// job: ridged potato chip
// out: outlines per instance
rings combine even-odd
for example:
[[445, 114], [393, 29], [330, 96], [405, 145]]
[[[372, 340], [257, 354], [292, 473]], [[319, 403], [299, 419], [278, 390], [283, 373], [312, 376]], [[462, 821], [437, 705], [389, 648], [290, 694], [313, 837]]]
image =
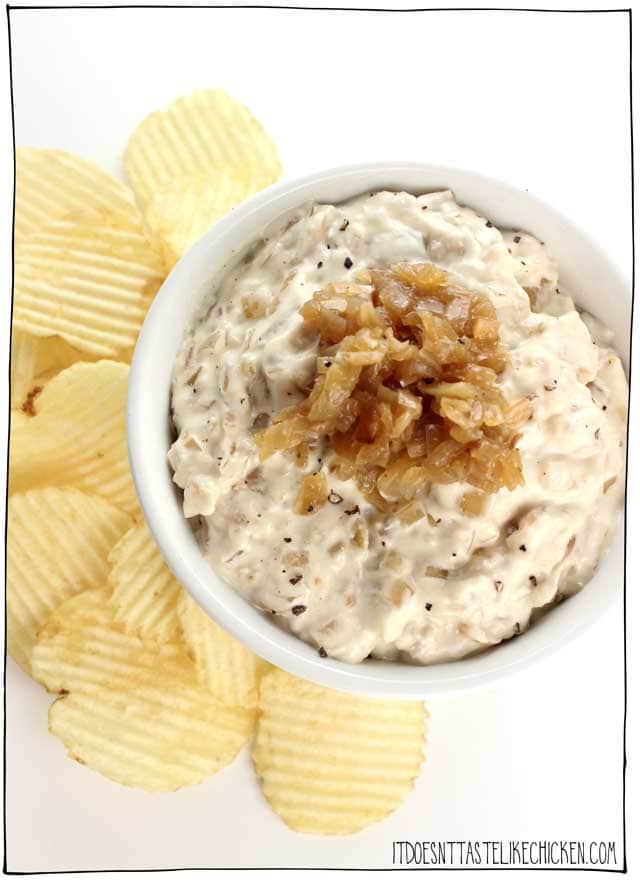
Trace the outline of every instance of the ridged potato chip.
[[51, 613], [65, 600], [88, 588], [103, 585], [109, 569], [107, 558], [109, 551], [131, 524], [131, 518], [102, 499], [88, 495], [76, 489], [48, 487], [11, 496], [8, 506], [7, 558], [7, 640], [9, 653], [26, 672], [30, 672], [30, 654], [38, 631]]
[[108, 555], [111, 568], [108, 579], [115, 620], [124, 626], [127, 631], [163, 642], [176, 637], [179, 632], [177, 605], [182, 589], [163, 559], [145, 523], [139, 523], [126, 533]]
[[212, 169], [228, 173], [246, 182], [248, 189], [256, 191], [272, 183], [280, 177], [282, 169], [275, 146], [260, 124], [246, 107], [218, 88], [198, 91], [175, 101], [167, 109], [152, 113], [144, 119], [131, 136], [124, 154], [124, 166], [128, 178], [141, 201], [146, 204], [157, 190], [172, 180], [197, 173], [207, 173]]
[[75, 362], [83, 359], [83, 353], [69, 345], [59, 337], [36, 337], [14, 329], [12, 333], [11, 352], [11, 405], [13, 409], [22, 408], [27, 401], [27, 413], [31, 408], [27, 398], [37, 385], [41, 386], [56, 373]]
[[256, 706], [258, 701], [258, 687], [261, 676], [270, 668], [269, 664], [256, 656], [248, 649], [228, 634], [213, 621], [207, 615], [187, 593], [183, 592], [178, 605], [179, 618], [182, 626], [183, 637], [195, 661], [198, 681], [224, 704], [251, 707]]
[[199, 782], [231, 762], [254, 731], [256, 712], [222, 705], [197, 684], [194, 664], [181, 645], [172, 642], [161, 645], [126, 634], [123, 627], [115, 622], [106, 590], [93, 590], [80, 595], [59, 609], [42, 630], [33, 654], [33, 673], [50, 690], [62, 695], [49, 709], [49, 730], [63, 741], [70, 756], [118, 783], [151, 791], [168, 791]]
[[[23, 441], [25, 437], [29, 437], [29, 431], [27, 427], [32, 417], [22, 409], [11, 409], [10, 413], [9, 422], [10, 429], [9, 444], [8, 481], [10, 491], [13, 491], [16, 484], [14, 477], [16, 470], [14, 462], [22, 457], [22, 451], [24, 451], [24, 445]], [[20, 476], [21, 466], [17, 467]]]
[[150, 227], [158, 236], [161, 242], [167, 270], [171, 268], [202, 235], [221, 218], [255, 192], [246, 180], [229, 176], [211, 169], [208, 173], [175, 180], [154, 192], [147, 207], [146, 217]]
[[15, 234], [17, 257], [26, 240], [51, 222], [73, 212], [85, 215], [107, 211], [125, 218], [137, 218], [139, 214], [132, 191], [93, 163], [63, 151], [29, 147], [17, 147], [16, 154]]
[[68, 217], [52, 222], [41, 230], [33, 233], [22, 247], [15, 265], [13, 323], [16, 330], [42, 337], [58, 336], [70, 345], [94, 358], [100, 357], [129, 360], [148, 307], [166, 275], [162, 255], [143, 229], [140, 219], [126, 219], [114, 214], [103, 213], [90, 216]]
[[131, 688], [153, 684], [159, 673], [169, 679], [182, 677], [186, 671], [194, 674], [193, 665], [187, 654], [185, 646], [176, 640], [162, 645], [154, 640], [146, 640], [127, 631], [126, 627], [116, 621], [107, 588], [85, 590], [56, 608], [39, 630], [37, 644], [32, 651], [31, 668], [33, 677], [52, 693], [83, 692], [94, 694], [100, 687]]
[[52, 379], [34, 401], [35, 416], [16, 425], [11, 440], [10, 492], [16, 492], [43, 485], [72, 485], [105, 498], [113, 504], [135, 515], [139, 508], [129, 470], [126, 444], [125, 411], [128, 365], [112, 361], [99, 361], [94, 363], [79, 362], [64, 370]]
[[14, 438], [14, 432], [19, 437], [24, 427], [30, 420], [30, 416], [22, 410], [12, 409], [10, 415], [11, 446], [13, 446]]
[[192, 695], [190, 680], [168, 684], [159, 679], [155, 687], [138, 692], [103, 689], [94, 696], [80, 692], [59, 698], [49, 709], [49, 731], [63, 741], [70, 757], [120, 784], [153, 792], [172, 791], [201, 782], [231, 763], [252, 734], [254, 723], [250, 713], [239, 708], [225, 707], [199, 691]]
[[380, 820], [397, 808], [412, 787], [423, 760], [426, 711], [421, 702], [364, 699], [337, 692], [303, 681], [278, 670], [267, 674], [261, 681], [258, 730], [252, 756], [263, 792], [270, 805], [291, 829], [302, 832], [320, 834], [350, 834]]

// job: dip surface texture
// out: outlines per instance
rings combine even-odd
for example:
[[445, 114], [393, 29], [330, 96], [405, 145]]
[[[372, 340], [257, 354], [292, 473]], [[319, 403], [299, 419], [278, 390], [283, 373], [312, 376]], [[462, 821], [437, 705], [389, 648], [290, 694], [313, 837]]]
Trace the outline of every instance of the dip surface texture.
[[[500, 230], [445, 192], [417, 196], [382, 191], [338, 205], [307, 205], [282, 221], [230, 272], [196, 317], [176, 361], [171, 410], [178, 437], [168, 454], [175, 481], [184, 491], [184, 514], [192, 520], [203, 552], [218, 575], [285, 628], [333, 657], [354, 663], [371, 656], [425, 664], [466, 656], [519, 634], [544, 610], [580, 589], [591, 576], [605, 548], [622, 502], [627, 386], [620, 360], [609, 346], [610, 335], [593, 317], [580, 315], [559, 283], [557, 269], [543, 245], [525, 232]], [[432, 262], [469, 290], [488, 296], [500, 321], [500, 341], [509, 351], [510, 363], [497, 381], [507, 400], [529, 395], [533, 412], [518, 441], [525, 485], [490, 495], [482, 515], [470, 516], [460, 511], [460, 499], [471, 487], [461, 483], [428, 486], [420, 499], [427, 516], [409, 525], [367, 503], [354, 481], [338, 481], [330, 469], [333, 453], [326, 441], [315, 444], [303, 468], [288, 453], [278, 452], [261, 464], [254, 436], [284, 408], [302, 401], [315, 375], [319, 340], [305, 328], [298, 309], [327, 283], [350, 281], [360, 269], [385, 268], [397, 262]], [[303, 476], [320, 471], [330, 491], [330, 502], [308, 517], [293, 513]]]

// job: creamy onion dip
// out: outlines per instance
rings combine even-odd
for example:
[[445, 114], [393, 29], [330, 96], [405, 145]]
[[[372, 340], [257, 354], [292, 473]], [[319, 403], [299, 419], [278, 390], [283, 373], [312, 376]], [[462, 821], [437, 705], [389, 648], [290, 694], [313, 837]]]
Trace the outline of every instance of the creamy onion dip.
[[[327, 655], [353, 663], [370, 656], [424, 664], [463, 657], [520, 634], [542, 612], [577, 591], [590, 579], [605, 549], [622, 502], [627, 385], [620, 359], [610, 346], [611, 334], [595, 319], [577, 311], [545, 246], [524, 232], [498, 229], [475, 211], [457, 204], [451, 191], [416, 196], [378, 191], [336, 206], [312, 204], [295, 211], [267, 233], [223, 280], [188, 330], [176, 362], [172, 394], [172, 416], [178, 435], [168, 454], [175, 481], [184, 491], [184, 515], [191, 519], [204, 554], [218, 575], [280, 624]], [[486, 294], [497, 311], [501, 342], [509, 350], [510, 363], [498, 382], [506, 398], [529, 396], [534, 409], [519, 441], [525, 486], [492, 494], [482, 515], [467, 516], [458, 507], [468, 484], [431, 485], [420, 499], [428, 517], [408, 525], [368, 504], [353, 481], [338, 481], [330, 470], [332, 452], [325, 442], [314, 447], [304, 469], [287, 453], [279, 452], [260, 465], [253, 435], [283, 409], [303, 399], [315, 375], [318, 340], [304, 328], [298, 309], [327, 283], [349, 281], [360, 268], [387, 267], [400, 261], [433, 262], [471, 291]], [[331, 502], [309, 517], [293, 513], [303, 475], [318, 471], [326, 476]]]

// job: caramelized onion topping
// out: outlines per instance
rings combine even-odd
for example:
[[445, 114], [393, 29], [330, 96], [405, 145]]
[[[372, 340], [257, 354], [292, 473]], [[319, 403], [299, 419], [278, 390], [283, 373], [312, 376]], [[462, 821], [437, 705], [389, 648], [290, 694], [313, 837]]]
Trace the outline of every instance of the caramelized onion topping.
[[[306, 461], [308, 445], [327, 437], [334, 454], [330, 468], [341, 479], [354, 479], [366, 497], [381, 511], [399, 511], [408, 523], [424, 515], [413, 501], [433, 483], [467, 482], [476, 489], [463, 497], [461, 509], [470, 514], [482, 513], [485, 497], [503, 487], [511, 490], [523, 483], [521, 459], [517, 448], [518, 430], [531, 414], [531, 404], [525, 397], [507, 403], [496, 382], [509, 360], [499, 341], [499, 322], [489, 298], [468, 291], [431, 263], [400, 263], [388, 269], [359, 272], [358, 283], [331, 284], [313, 295], [299, 310], [307, 327], [318, 332], [320, 342], [316, 376], [305, 400], [280, 412], [271, 426], [255, 435], [262, 462], [277, 451], [294, 451], [298, 460]], [[326, 487], [315, 477], [306, 479], [296, 509], [300, 513], [316, 510]]]

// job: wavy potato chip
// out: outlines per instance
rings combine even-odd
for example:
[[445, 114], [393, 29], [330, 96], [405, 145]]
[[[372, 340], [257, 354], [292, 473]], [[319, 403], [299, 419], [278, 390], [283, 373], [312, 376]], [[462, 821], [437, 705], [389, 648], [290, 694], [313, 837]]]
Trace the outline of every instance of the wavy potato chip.
[[175, 180], [154, 192], [147, 206], [146, 217], [150, 227], [160, 237], [167, 270], [169, 270], [206, 231], [225, 215], [255, 192], [248, 181], [223, 174], [211, 169], [207, 174], [194, 175]]
[[199, 173], [207, 174], [211, 169], [230, 174], [245, 182], [249, 190], [254, 192], [272, 183], [282, 175], [282, 169], [275, 146], [260, 124], [246, 107], [219, 89], [200, 90], [176, 100], [167, 109], [152, 113], [143, 120], [132, 135], [124, 153], [124, 166], [128, 178], [141, 201], [146, 204], [157, 190], [172, 180]]
[[13, 446], [14, 440], [14, 435], [19, 438], [24, 428], [30, 420], [30, 416], [22, 410], [12, 409], [10, 415], [11, 446]]
[[53, 221], [39, 231], [32, 233], [21, 249], [15, 265], [13, 323], [16, 330], [42, 337], [58, 336], [68, 344], [94, 358], [101, 357], [129, 360], [141, 326], [152, 299], [166, 275], [161, 253], [143, 229], [140, 217], [134, 219], [103, 213], [89, 216], [68, 217]]
[[126, 633], [123, 626], [116, 623], [106, 590], [92, 590], [79, 595], [59, 609], [41, 631], [33, 656], [34, 675], [50, 690], [63, 695], [49, 710], [49, 730], [63, 741], [71, 757], [119, 783], [152, 791], [168, 791], [199, 782], [231, 762], [255, 730], [255, 712], [223, 706], [197, 683], [194, 664], [179, 643], [158, 644]]
[[[21, 480], [21, 473], [24, 468], [24, 463], [22, 460], [23, 452], [25, 448], [25, 439], [30, 437], [30, 433], [28, 427], [32, 417], [23, 410], [11, 409], [9, 420], [10, 431], [9, 438], [9, 452], [8, 473], [7, 477], [10, 493], [14, 490], [15, 486], [20, 484]], [[17, 467], [13, 464], [17, 461], [21, 463]], [[16, 471], [18, 479], [16, 482]]]
[[179, 632], [179, 620], [177, 612], [177, 605], [182, 589], [162, 557], [145, 522], [136, 525], [124, 535], [108, 556], [112, 568], [108, 578], [114, 617], [129, 632], [164, 642], [176, 637]]
[[94, 363], [79, 362], [64, 370], [52, 379], [34, 401], [35, 416], [16, 425], [11, 440], [10, 492], [17, 492], [45, 484], [74, 486], [103, 497], [113, 504], [135, 515], [139, 509], [129, 469], [126, 442], [125, 411], [128, 365], [112, 361], [99, 361]]
[[154, 688], [143, 691], [122, 691], [104, 688], [96, 695], [73, 693], [54, 702], [49, 711], [49, 731], [65, 743], [69, 757], [120, 784], [153, 792], [171, 791], [199, 783], [232, 762], [253, 732], [254, 722], [249, 711], [223, 706], [200, 692], [193, 694], [190, 680], [167, 685], [160, 679]]
[[[36, 386], [42, 387], [46, 381], [62, 369], [86, 357], [78, 350], [70, 346], [59, 337], [36, 337], [14, 329], [12, 333], [11, 352], [11, 404], [14, 409], [23, 407]], [[27, 413], [32, 408], [28, 404]]]
[[258, 730], [253, 752], [253, 758], [263, 792], [270, 805], [291, 829], [302, 832], [320, 834], [350, 834], [380, 820], [397, 808], [412, 787], [423, 760], [426, 712], [421, 702], [364, 699], [330, 690], [277, 670], [267, 674], [261, 681]]
[[199, 682], [224, 704], [251, 707], [256, 706], [258, 701], [258, 687], [261, 676], [272, 666], [260, 659], [211, 620], [192, 598], [184, 590], [177, 606], [184, 639], [194, 658]]
[[7, 640], [9, 653], [26, 672], [30, 672], [30, 654], [38, 631], [51, 613], [64, 601], [80, 591], [104, 584], [109, 569], [107, 558], [109, 551], [131, 524], [131, 518], [102, 499], [88, 495], [76, 489], [48, 487], [11, 496], [8, 506], [7, 558]]
[[31, 667], [33, 676], [49, 691], [57, 694], [82, 691], [94, 694], [100, 687], [125, 688], [140, 687], [155, 683], [159, 673], [169, 679], [183, 677], [186, 671], [193, 675], [193, 665], [187, 654], [185, 646], [176, 640], [163, 644], [134, 635], [122, 624], [116, 621], [108, 590], [102, 587], [95, 589], [85, 590], [56, 608], [39, 630], [37, 644], [32, 653]]
[[91, 162], [62, 151], [30, 147], [18, 147], [16, 151], [15, 236], [17, 257], [26, 240], [51, 222], [73, 212], [88, 215], [107, 211], [125, 218], [135, 218], [139, 217], [133, 194], [129, 188]]

